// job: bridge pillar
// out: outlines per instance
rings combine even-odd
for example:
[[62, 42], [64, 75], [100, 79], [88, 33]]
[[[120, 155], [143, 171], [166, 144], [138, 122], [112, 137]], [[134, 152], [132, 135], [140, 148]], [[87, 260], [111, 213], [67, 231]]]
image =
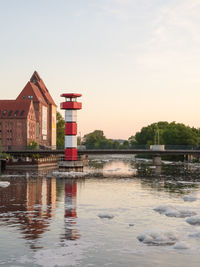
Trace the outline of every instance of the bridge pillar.
[[154, 166], [161, 166], [162, 164], [162, 160], [160, 155], [155, 155], [154, 157], [153, 155], [153, 158], [152, 162]]
[[160, 165], [155, 165], [155, 169], [153, 169], [153, 172], [155, 176], [157, 176], [161, 175], [162, 171], [162, 166]]
[[65, 155], [64, 160], [59, 162], [59, 169], [62, 171], [83, 171], [83, 164], [82, 160], [78, 159], [77, 154], [77, 110], [80, 110], [82, 107], [82, 103], [78, 102], [77, 101], [77, 97], [81, 97], [81, 94], [67, 93], [69, 94], [62, 94], [61, 97], [65, 97], [65, 102], [61, 103], [61, 104], [60, 108], [65, 110]]

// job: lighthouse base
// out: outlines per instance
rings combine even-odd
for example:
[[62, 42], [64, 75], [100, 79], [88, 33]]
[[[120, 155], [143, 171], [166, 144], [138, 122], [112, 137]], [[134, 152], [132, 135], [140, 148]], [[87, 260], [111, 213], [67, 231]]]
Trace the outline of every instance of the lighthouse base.
[[73, 172], [71, 171], [78, 172], [83, 172], [83, 167], [84, 165], [82, 160], [79, 160], [75, 161], [59, 161], [58, 163], [59, 171], [62, 172]]

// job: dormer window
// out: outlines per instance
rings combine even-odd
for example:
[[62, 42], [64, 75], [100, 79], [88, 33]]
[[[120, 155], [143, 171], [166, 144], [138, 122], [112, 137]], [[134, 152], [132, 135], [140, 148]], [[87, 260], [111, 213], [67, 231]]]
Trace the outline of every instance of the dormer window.
[[38, 83], [37, 82], [37, 79], [34, 77], [31, 82], [34, 84]]
[[8, 116], [10, 117], [11, 116], [13, 111], [11, 110], [10, 109]]

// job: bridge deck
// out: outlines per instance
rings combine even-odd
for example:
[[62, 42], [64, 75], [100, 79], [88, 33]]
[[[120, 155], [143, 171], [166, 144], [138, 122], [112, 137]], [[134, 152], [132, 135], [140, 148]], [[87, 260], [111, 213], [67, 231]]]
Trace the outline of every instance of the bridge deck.
[[[191, 149], [184, 150], [186, 149], [181, 150], [176, 149], [160, 151], [153, 150], [147, 149], [100, 149], [97, 150], [93, 149], [85, 149], [83, 150], [78, 150], [78, 154], [81, 155], [90, 155], [111, 154], [130, 154], [135, 155], [139, 154], [156, 155], [199, 155], [200, 157], [200, 150], [189, 150]], [[6, 150], [1, 152], [6, 153], [7, 153], [14, 156], [30, 156], [36, 154], [38, 154], [42, 156], [49, 155], [64, 155], [64, 150], [18, 150]]]

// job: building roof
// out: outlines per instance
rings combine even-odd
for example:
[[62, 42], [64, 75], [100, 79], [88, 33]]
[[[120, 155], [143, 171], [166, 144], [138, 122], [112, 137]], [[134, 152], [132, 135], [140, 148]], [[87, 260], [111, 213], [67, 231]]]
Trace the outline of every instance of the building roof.
[[30, 109], [31, 104], [32, 106], [32, 101], [26, 101], [8, 100], [0, 100], [0, 119], [25, 118], [27, 117]]
[[43, 105], [47, 105], [47, 103], [44, 98], [39, 89], [36, 85], [31, 82], [28, 82], [24, 88], [21, 92], [16, 99], [18, 101], [30, 100], [37, 101], [41, 102]]
[[71, 98], [75, 98], [83, 96], [81, 94], [71, 93], [65, 93], [67, 94], [63, 93], [65, 94], [61, 94], [61, 97]]
[[56, 105], [50, 94], [43, 81], [37, 72], [38, 71], [35, 71], [32, 76], [30, 80], [30, 82], [34, 84], [38, 87], [40, 91], [47, 103], [52, 105], [56, 106]]

